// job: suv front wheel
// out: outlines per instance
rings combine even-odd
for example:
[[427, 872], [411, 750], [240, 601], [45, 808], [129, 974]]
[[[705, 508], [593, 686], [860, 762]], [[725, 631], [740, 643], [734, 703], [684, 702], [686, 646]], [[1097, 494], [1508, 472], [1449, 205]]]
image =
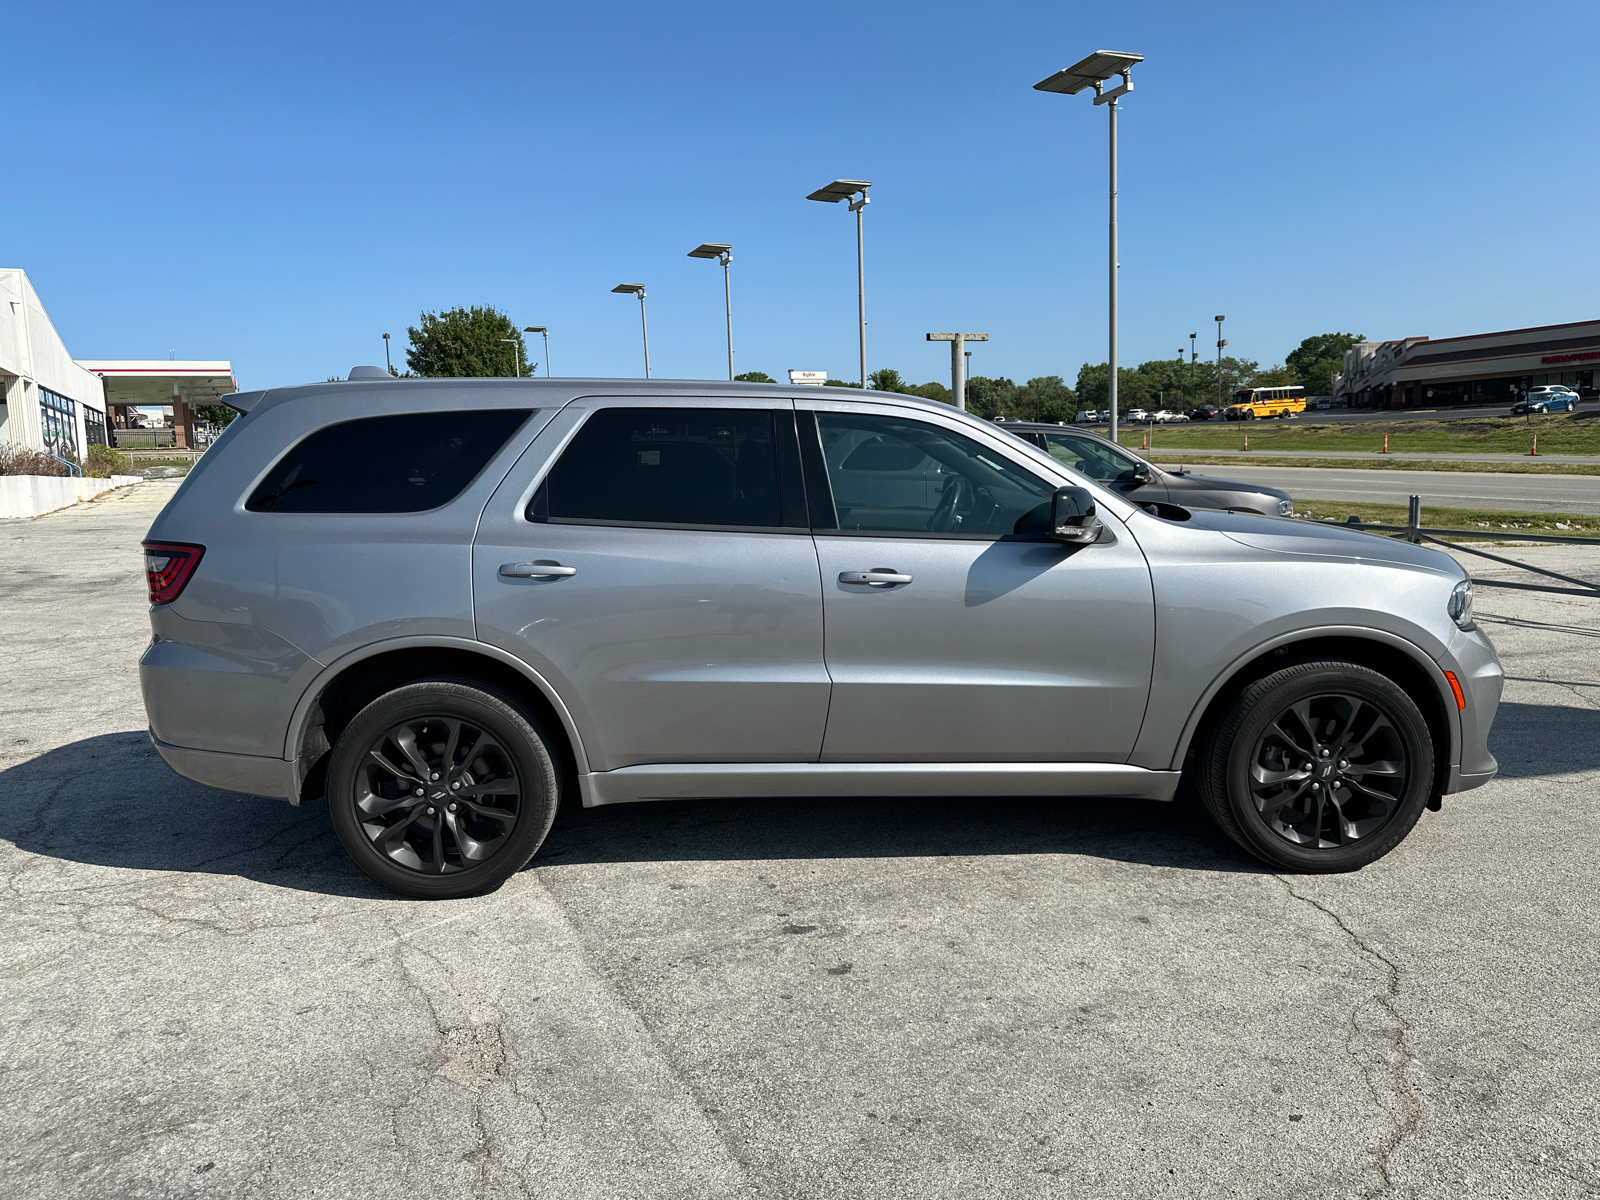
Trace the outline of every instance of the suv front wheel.
[[331, 825], [348, 854], [363, 873], [396, 892], [421, 899], [452, 899], [493, 890], [531, 859], [549, 830], [559, 803], [559, 784], [549, 737], [507, 697], [472, 679], [440, 678], [419, 681], [385, 693], [362, 709], [341, 734], [330, 761], [327, 792]]
[[1247, 686], [1230, 707], [1198, 755], [1200, 794], [1213, 820], [1243, 848], [1276, 868], [1311, 873], [1353, 871], [1384, 856], [1404, 839], [1418, 820], [1434, 786], [1434, 747], [1426, 721], [1410, 696], [1390, 679], [1355, 663], [1334, 660], [1300, 663], [1275, 672]]

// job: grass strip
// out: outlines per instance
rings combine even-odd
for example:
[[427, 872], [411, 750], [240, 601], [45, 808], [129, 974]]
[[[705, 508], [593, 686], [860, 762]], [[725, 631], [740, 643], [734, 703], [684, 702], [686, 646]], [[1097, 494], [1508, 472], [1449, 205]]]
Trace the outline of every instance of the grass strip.
[[[1505, 532], [1509, 539], [1514, 539], [1516, 532], [1600, 539], [1600, 516], [1581, 514], [1506, 511], [1424, 506], [1421, 510], [1421, 525], [1425, 527]], [[1369, 524], [1405, 525], [1408, 518], [1407, 506], [1402, 505], [1294, 499], [1296, 518], [1343, 523], [1352, 515]]]
[[1285, 456], [1263, 456], [1260, 460], [1238, 456], [1208, 456], [1202, 453], [1190, 454], [1164, 448], [1143, 452], [1144, 457], [1161, 466], [1262, 466], [1308, 468], [1372, 469], [1469, 472], [1507, 474], [1600, 475], [1600, 464], [1493, 462], [1452, 459], [1425, 460], [1367, 459], [1308, 459]]
[[[1292, 422], [1262, 422], [1158, 426], [1149, 431], [1162, 452], [1191, 449], [1242, 449], [1244, 434], [1249, 433], [1252, 450], [1290, 451], [1297, 450], [1382, 450], [1384, 435], [1388, 433], [1390, 452], [1479, 453], [1527, 453], [1537, 432], [1541, 453], [1600, 454], [1600, 413], [1585, 412], [1532, 417], [1498, 417], [1318, 424], [1300, 418]], [[1125, 427], [1119, 431], [1121, 443], [1134, 450], [1143, 443], [1145, 427]]]

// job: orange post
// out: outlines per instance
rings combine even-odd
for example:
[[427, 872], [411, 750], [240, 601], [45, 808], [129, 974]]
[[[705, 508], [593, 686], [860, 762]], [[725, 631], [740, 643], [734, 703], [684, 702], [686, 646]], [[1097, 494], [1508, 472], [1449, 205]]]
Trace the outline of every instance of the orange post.
[[1141, 447], [1142, 450], [1149, 450], [1149, 433], [1147, 429], [1143, 435], [1143, 439]]
[[1246, 430], [1243, 435], [1243, 450], [1248, 451], [1249, 449], [1248, 433]]
[[1529, 456], [1539, 456], [1539, 453], [1537, 449], [1537, 433], [1533, 433], [1533, 437], [1532, 448], [1529, 453]]
[[1389, 444], [1389, 435], [1385, 432], [1382, 453], [1386, 454], [1390, 453]]

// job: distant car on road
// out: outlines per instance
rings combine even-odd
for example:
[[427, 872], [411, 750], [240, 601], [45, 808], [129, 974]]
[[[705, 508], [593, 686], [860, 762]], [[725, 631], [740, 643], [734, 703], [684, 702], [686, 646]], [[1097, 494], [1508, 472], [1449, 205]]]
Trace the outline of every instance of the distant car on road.
[[1075, 423], [1080, 424], [1090, 424], [1096, 422], [1099, 418], [1098, 412], [1093, 410], [1082, 410], [1077, 415], [1075, 419]]
[[1206, 404], [1184, 410], [1190, 421], [1208, 421], [1217, 417], [1221, 411], [1216, 405]]
[[1149, 412], [1141, 408], [1135, 408], [1128, 411], [1125, 416], [1125, 420], [1130, 423], [1143, 424], [1152, 422], [1154, 416]]
[[1538, 386], [1531, 389], [1526, 397], [1513, 405], [1510, 411], [1514, 415], [1534, 413], [1544, 414], [1560, 412], [1572, 412], [1578, 405], [1578, 395], [1563, 386]]
[[1157, 411], [1152, 418], [1157, 423], [1180, 423], [1189, 421], [1189, 417], [1180, 412], [1163, 409]]

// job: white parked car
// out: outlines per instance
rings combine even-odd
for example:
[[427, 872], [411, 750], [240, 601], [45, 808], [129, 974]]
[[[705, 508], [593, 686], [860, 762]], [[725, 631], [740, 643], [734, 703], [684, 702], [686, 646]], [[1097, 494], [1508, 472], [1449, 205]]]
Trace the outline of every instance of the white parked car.
[[1150, 423], [1153, 418], [1151, 413], [1141, 408], [1134, 408], [1127, 412], [1124, 419], [1129, 423]]
[[1190, 419], [1183, 413], [1170, 410], [1161, 409], [1154, 414], [1154, 422], [1159, 423], [1173, 423], [1186, 422]]
[[1075, 423], [1086, 424], [1094, 423], [1098, 417], [1098, 413], [1093, 410], [1082, 410], [1075, 416]]

